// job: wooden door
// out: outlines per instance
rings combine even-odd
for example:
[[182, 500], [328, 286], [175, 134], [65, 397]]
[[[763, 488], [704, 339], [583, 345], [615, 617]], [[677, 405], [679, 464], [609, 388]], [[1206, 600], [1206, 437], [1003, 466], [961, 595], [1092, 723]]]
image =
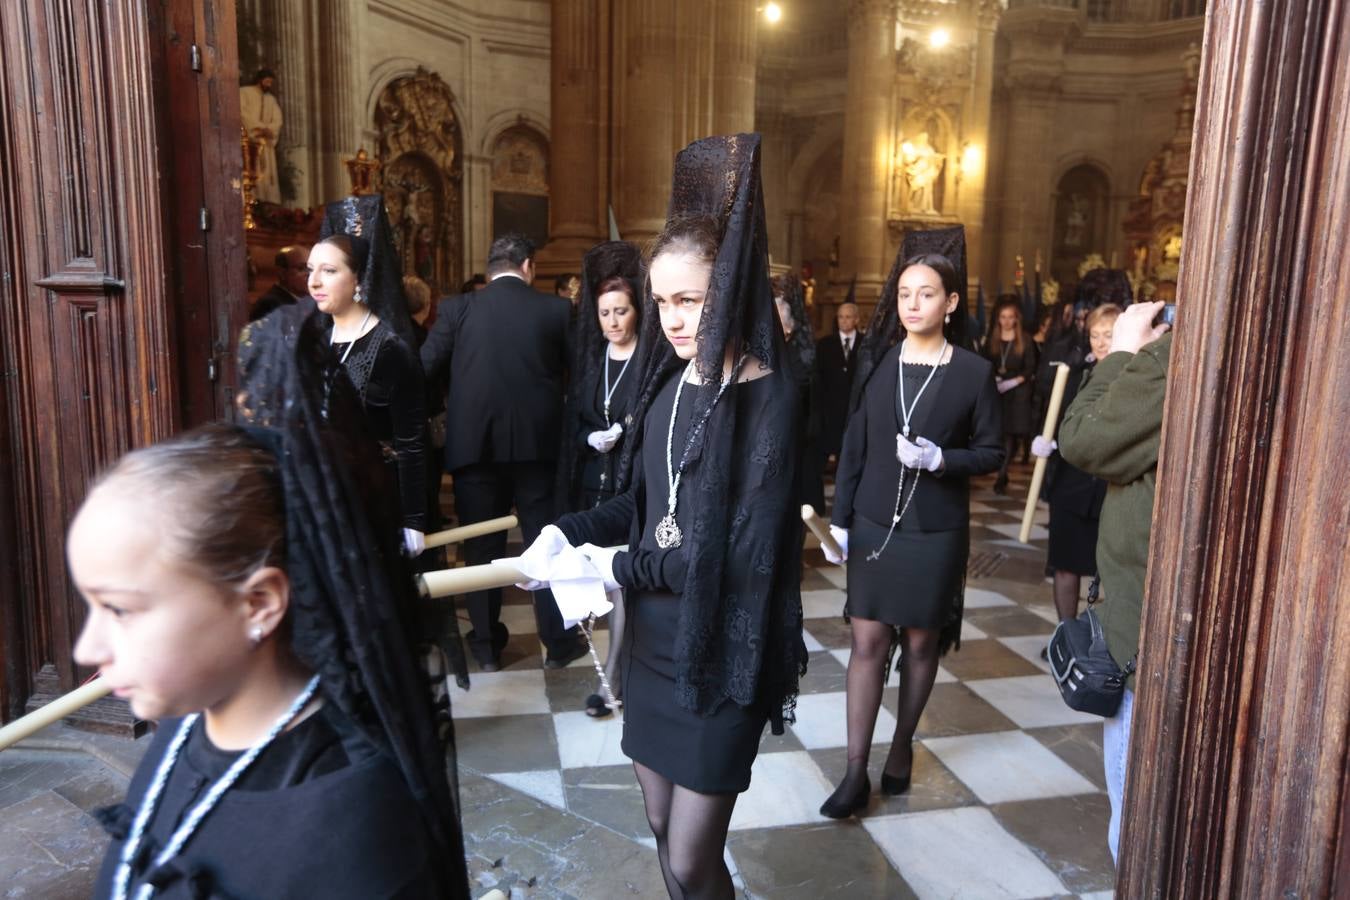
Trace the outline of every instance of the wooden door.
[[1343, 0], [1290, 0], [1284, 3], [1217, 0], [1209, 5], [1178, 295], [1179, 323], [1173, 348], [1153, 528], [1117, 897], [1350, 897], [1350, 840], [1347, 834], [1347, 741], [1350, 725], [1350, 257], [1350, 4]]
[[[62, 535], [96, 471], [126, 450], [222, 412], [225, 393], [209, 381], [208, 360], [235, 330], [227, 299], [242, 281], [243, 254], [238, 195], [238, 102], [232, 5], [193, 0], [125, 0], [80, 4], [54, 0], [0, 4], [0, 362], [4, 435], [0, 441], [0, 717], [10, 718], [24, 708], [75, 686], [80, 678], [70, 654], [84, 611], [66, 578]], [[92, 714], [126, 716], [111, 700]], [[203, 209], [214, 230], [202, 233]], [[215, 236], [239, 233], [232, 244]], [[195, 90], [196, 108], [184, 97]]]

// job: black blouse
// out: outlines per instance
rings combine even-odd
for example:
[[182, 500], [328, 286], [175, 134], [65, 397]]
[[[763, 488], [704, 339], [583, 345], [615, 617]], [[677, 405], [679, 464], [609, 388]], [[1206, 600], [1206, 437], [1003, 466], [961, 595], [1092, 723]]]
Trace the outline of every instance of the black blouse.
[[[608, 387], [612, 390], [608, 422], [605, 416], [604, 396], [606, 388], [603, 363], [596, 371], [601, 376], [595, 380], [594, 390], [588, 392], [588, 401], [580, 411], [578, 427], [572, 439], [578, 443], [582, 460], [581, 487], [585, 492], [613, 496], [617, 464], [628, 436], [634, 425], [631, 412], [636, 397], [638, 376], [636, 363], [631, 356], [629, 361], [609, 359]], [[599, 453], [588, 444], [587, 439], [592, 432], [606, 430], [616, 421], [625, 429], [609, 453]], [[624, 364], [631, 361], [635, 363], [625, 370]], [[607, 346], [603, 352], [610, 352]]]
[[426, 531], [427, 491], [427, 472], [426, 451], [428, 440], [424, 382], [420, 362], [385, 323], [381, 322], [353, 343], [341, 342], [332, 344], [360, 397], [367, 422], [375, 438], [381, 443], [385, 458], [396, 475], [404, 528]]

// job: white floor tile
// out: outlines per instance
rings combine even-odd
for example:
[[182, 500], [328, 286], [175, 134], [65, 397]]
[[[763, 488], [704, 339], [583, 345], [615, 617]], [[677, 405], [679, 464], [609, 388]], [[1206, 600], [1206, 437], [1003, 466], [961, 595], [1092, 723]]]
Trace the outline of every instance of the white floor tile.
[[[1019, 537], [1021, 528], [1019, 515], [1019, 524], [987, 524], [989, 529], [1015, 540]], [[1028, 539], [1034, 541], [1048, 540], [1048, 532], [1046, 528], [1033, 522]]]
[[964, 608], [969, 609], [1008, 606], [1015, 605], [1014, 601], [1002, 594], [992, 591], [966, 586], [964, 594]]
[[565, 799], [561, 772], [557, 770], [538, 770], [521, 772], [488, 774], [489, 778], [526, 794], [559, 809], [565, 809]]
[[806, 650], [810, 652], [816, 652], [826, 649], [808, 630], [803, 629], [803, 639]]
[[623, 726], [622, 718], [616, 715], [603, 719], [592, 718], [583, 711], [554, 714], [553, 722], [558, 745], [560, 763], [562, 769], [622, 765], [631, 762], [620, 748]]
[[1052, 678], [1046, 674], [1016, 677], [966, 681], [967, 686], [979, 696], [1017, 724], [1019, 728], [1032, 728], [1060, 725], [1102, 723], [1100, 717], [1070, 709], [1064, 702]]
[[1084, 893], [1079, 895], [1080, 900], [1114, 900], [1114, 891], [1103, 891], [1101, 892]]
[[1058, 624], [1058, 614], [1053, 606], [1041, 606], [1025, 605], [1024, 608], [1049, 622], [1052, 626]]
[[[609, 631], [606, 629], [593, 631], [593, 643], [602, 665], [607, 657], [609, 645]], [[589, 652], [569, 664], [567, 668], [594, 668], [594, 661]]]
[[1097, 788], [1032, 737], [1020, 731], [926, 739], [922, 742], [964, 783], [986, 804], [1097, 792]]
[[905, 815], [863, 818], [862, 823], [920, 898], [969, 898], [981, 900], [1033, 898], [1064, 893], [1064, 887], [1054, 873], [1024, 845], [1002, 828], [988, 810], [980, 808], [962, 808]]
[[[846, 694], [842, 691], [825, 693], [800, 695], [797, 702], [797, 721], [791, 728], [794, 734], [807, 750], [847, 746]], [[889, 742], [894, 734], [895, 722], [894, 715], [883, 706], [879, 711], [873, 733], [873, 743]]]
[[841, 590], [847, 589], [847, 567], [830, 564], [814, 570]]
[[467, 692], [450, 681], [451, 706], [454, 719], [463, 718], [548, 713], [549, 709], [542, 670], [522, 671], [501, 671], [493, 673], [474, 672], [471, 677], [471, 687]]
[[808, 753], [799, 751], [760, 754], [754, 763], [750, 788], [738, 800], [730, 824], [731, 830], [775, 827], [829, 821], [819, 815], [819, 807], [834, 789], [826, 779]]
[[972, 501], [970, 504], [970, 511], [973, 513], [993, 513], [998, 511], [997, 508], [977, 501]]
[[[935, 683], [940, 684], [957, 682], [959, 679], [939, 664], [935, 679]], [[847, 668], [851, 655], [851, 648], [843, 648], [829, 651], [832, 656], [842, 665]], [[895, 682], [888, 682], [889, 685]], [[897, 677], [893, 675], [892, 678]]]
[[525, 604], [512, 604], [503, 606], [501, 610], [500, 621], [506, 625], [512, 635], [519, 634], [538, 634], [533, 605]]
[[846, 596], [842, 590], [820, 590], [818, 591], [805, 591], [801, 593], [803, 608], [803, 618], [808, 619], [830, 618], [837, 619], [842, 617]]
[[970, 623], [963, 621], [961, 628], [961, 638], [962, 642], [988, 639], [988, 635], [984, 631]]
[[[1051, 633], [1048, 629], [1046, 634], [998, 638], [1001, 643], [1045, 672], [1051, 672], [1051, 668], [1047, 660], [1041, 658], [1041, 652], [1046, 646]], [[1059, 691], [1054, 689], [1057, 697]]]

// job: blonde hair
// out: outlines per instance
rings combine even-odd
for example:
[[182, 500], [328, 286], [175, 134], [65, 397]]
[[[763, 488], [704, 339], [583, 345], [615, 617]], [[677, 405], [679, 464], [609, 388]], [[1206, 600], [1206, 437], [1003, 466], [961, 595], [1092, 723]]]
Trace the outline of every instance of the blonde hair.
[[1105, 303], [1091, 310], [1086, 318], [1085, 325], [1086, 330], [1090, 332], [1096, 325], [1104, 323], [1113, 323], [1123, 312], [1120, 307], [1112, 303]]
[[415, 317], [425, 310], [429, 308], [431, 301], [431, 290], [428, 284], [420, 278], [414, 275], [405, 275], [402, 280], [403, 291], [408, 309], [410, 315]]

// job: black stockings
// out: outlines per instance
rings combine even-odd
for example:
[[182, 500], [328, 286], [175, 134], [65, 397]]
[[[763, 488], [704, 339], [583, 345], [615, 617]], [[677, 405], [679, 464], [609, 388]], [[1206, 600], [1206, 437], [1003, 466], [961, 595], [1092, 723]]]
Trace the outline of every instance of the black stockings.
[[1078, 574], [1065, 571], [1056, 570], [1054, 576], [1054, 585], [1053, 590], [1055, 607], [1059, 621], [1071, 621], [1077, 617], [1081, 578]]
[[667, 889], [672, 900], [734, 900], [735, 890], [724, 857], [728, 827], [738, 794], [702, 794], [677, 785], [647, 767], [635, 762], [634, 769], [643, 793], [647, 817], [657, 844], [658, 857]]
[[[885, 623], [853, 617], [851, 621], [852, 645], [847, 673], [846, 704], [847, 708], [848, 762], [847, 772], [831, 799], [853, 797], [859, 792], [865, 779], [875, 723], [880, 704], [893, 629]], [[912, 764], [911, 742], [935, 679], [938, 662], [936, 630], [905, 628], [901, 640], [902, 655], [900, 688], [894, 736], [884, 769], [886, 774], [901, 777], [908, 775]]]

